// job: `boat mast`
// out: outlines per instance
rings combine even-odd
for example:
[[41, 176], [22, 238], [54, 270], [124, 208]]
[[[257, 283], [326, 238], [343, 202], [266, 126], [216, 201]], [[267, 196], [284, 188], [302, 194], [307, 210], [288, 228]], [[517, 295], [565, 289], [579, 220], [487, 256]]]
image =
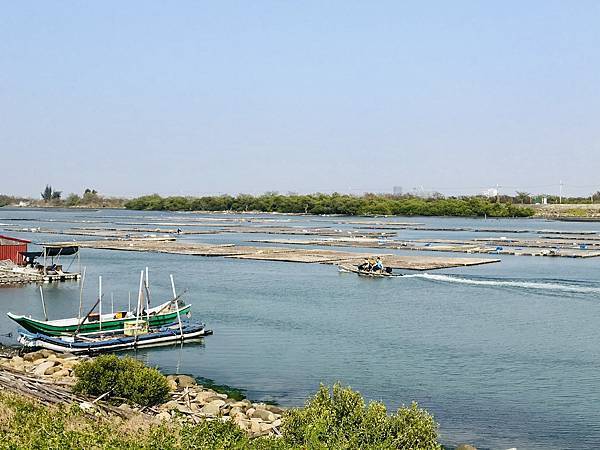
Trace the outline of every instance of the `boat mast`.
[[78, 322], [81, 321], [82, 308], [83, 304], [83, 293], [86, 270], [86, 267], [84, 267], [81, 279], [80, 294], [79, 308], [78, 317]]
[[171, 273], [170, 275], [171, 285], [172, 287], [173, 297], [175, 301], [175, 304], [180, 332], [180, 335], [182, 342], [183, 340], [183, 335], [181, 317], [180, 318], [179, 302], [177, 298], [173, 275]]
[[99, 300], [100, 298], [99, 305], [99, 330], [102, 331], [102, 276], [99, 276]]
[[142, 311], [143, 299], [143, 292], [142, 290], [143, 288], [144, 272], [143, 270], [141, 271], [139, 289], [138, 294], [138, 298], [136, 316], [136, 322], [140, 320]]
[[46, 321], [48, 321], [48, 318], [45, 304], [42, 287], [40, 284], [39, 289], [40, 289], [41, 301], [45, 318]]
[[146, 267], [145, 270], [145, 285], [144, 283], [146, 294], [146, 307], [147, 317], [148, 323], [150, 319], [149, 317], [150, 301], [149, 282], [148, 271], [148, 267]]

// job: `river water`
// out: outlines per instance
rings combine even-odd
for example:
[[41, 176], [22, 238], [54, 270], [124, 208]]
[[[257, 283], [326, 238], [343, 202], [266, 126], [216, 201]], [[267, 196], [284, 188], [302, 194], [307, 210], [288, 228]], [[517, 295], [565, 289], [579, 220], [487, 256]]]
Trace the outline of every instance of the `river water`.
[[[127, 307], [129, 291], [135, 299], [140, 271], [148, 265], [153, 304], [170, 299], [169, 273], [174, 274], [179, 291], [187, 288], [186, 301], [193, 304], [193, 319], [205, 322], [215, 333], [200, 344], [137, 351], [136, 356], [164, 371], [192, 374], [242, 389], [250, 399], [275, 401], [284, 406], [300, 405], [323, 383], [341, 382], [361, 392], [368, 400], [381, 400], [392, 410], [414, 400], [434, 414], [440, 425], [441, 440], [448, 446], [467, 441], [482, 449], [600, 449], [600, 301], [599, 258], [585, 259], [501, 256], [501, 263], [420, 273], [393, 279], [367, 279], [339, 271], [333, 266], [87, 249], [81, 250], [82, 263], [87, 267], [85, 305], [94, 304], [99, 275], [103, 276], [105, 311], [114, 297], [114, 307]], [[62, 229], [74, 226], [128, 227], [130, 223], [158, 224], [211, 216], [159, 212], [27, 210], [0, 209], [0, 225]], [[449, 218], [398, 218], [381, 220], [424, 223], [435, 227], [477, 227], [505, 229], [528, 229], [597, 230], [600, 224], [562, 223], [528, 219], [485, 220]], [[77, 281], [43, 286], [50, 319], [76, 315], [79, 297]], [[43, 316], [37, 285], [0, 289], [0, 311]], [[348, 226], [335, 223], [341, 218], [265, 216], [281, 226]], [[462, 238], [507, 235], [498, 233], [399, 231], [399, 238]], [[269, 235], [227, 234], [181, 237], [197, 242], [244, 243], [251, 239], [285, 237]], [[91, 238], [12, 231], [2, 233], [42, 242]], [[4, 337], [4, 342], [14, 341], [16, 327], [3, 313], [0, 317], [0, 333], [13, 333], [13, 338]], [[525, 232], [518, 237], [536, 236]]]

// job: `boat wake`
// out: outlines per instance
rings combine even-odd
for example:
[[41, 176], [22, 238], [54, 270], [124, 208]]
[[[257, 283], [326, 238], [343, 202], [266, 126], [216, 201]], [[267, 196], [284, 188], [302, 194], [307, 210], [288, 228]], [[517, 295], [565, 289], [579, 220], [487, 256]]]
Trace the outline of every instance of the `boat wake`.
[[600, 295], [600, 287], [595, 287], [570, 284], [566, 284], [551, 282], [543, 282], [516, 280], [490, 279], [477, 279], [446, 275], [422, 273], [424, 274], [416, 274], [404, 275], [404, 277], [419, 278], [431, 281], [437, 282], [454, 283], [481, 286], [516, 288], [520, 289], [543, 290], [558, 292], [572, 293], [579, 294], [596, 294]]

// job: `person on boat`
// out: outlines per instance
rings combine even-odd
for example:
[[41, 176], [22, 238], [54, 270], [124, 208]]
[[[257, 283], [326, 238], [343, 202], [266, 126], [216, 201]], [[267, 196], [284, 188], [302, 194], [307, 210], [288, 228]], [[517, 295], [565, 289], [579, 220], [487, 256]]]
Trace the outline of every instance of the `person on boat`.
[[359, 271], [369, 271], [369, 262], [368, 258], [365, 258], [362, 264], [359, 265], [358, 268]]
[[380, 257], [377, 257], [377, 259], [372, 269], [373, 272], [383, 272], [384, 269], [383, 264]]
[[376, 262], [374, 258], [370, 257], [368, 260], [368, 267], [367, 271], [372, 272], [376, 264]]

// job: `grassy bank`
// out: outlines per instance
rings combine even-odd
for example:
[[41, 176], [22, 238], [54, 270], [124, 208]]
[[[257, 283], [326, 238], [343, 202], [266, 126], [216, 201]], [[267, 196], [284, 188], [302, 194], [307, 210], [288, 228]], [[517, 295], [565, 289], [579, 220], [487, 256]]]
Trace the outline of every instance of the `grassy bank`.
[[201, 449], [251, 449], [272, 450], [333, 448], [340, 449], [399, 449], [432, 450], [443, 448], [437, 443], [436, 425], [430, 415], [414, 406], [399, 410], [397, 415], [388, 416], [384, 406], [378, 403], [372, 403], [366, 407], [357, 393], [339, 388], [332, 395], [323, 387], [305, 407], [290, 411], [281, 437], [250, 437], [231, 421], [224, 422], [220, 420], [202, 421], [196, 424], [150, 421], [142, 415], [135, 415], [128, 419], [86, 413], [76, 405], [45, 406], [22, 396], [4, 392], [0, 392], [0, 449], [157, 449], [166, 450]]
[[290, 195], [268, 194], [259, 196], [241, 195], [236, 196], [178, 197], [164, 197], [153, 195], [140, 197], [125, 202], [124, 206], [129, 209], [140, 210], [197, 211], [226, 211], [243, 212], [247, 211], [313, 214], [332, 214], [365, 216], [378, 215], [423, 216], [500, 217], [527, 217], [535, 214], [531, 208], [507, 203], [496, 203], [482, 197], [446, 198], [431, 198], [427, 199], [409, 196], [370, 195], [358, 196], [335, 194]]
[[323, 386], [300, 408], [286, 409], [245, 400], [238, 401], [198, 385], [192, 377], [184, 375], [165, 375], [133, 358], [105, 355], [86, 360], [42, 350], [6, 359], [0, 365], [0, 448], [21, 449], [122, 448], [127, 449], [326, 449], [395, 449], [436, 450], [442, 448], [437, 440], [437, 424], [429, 413], [414, 404], [389, 414], [381, 402], [367, 403], [358, 392], [338, 384], [330, 388]]

